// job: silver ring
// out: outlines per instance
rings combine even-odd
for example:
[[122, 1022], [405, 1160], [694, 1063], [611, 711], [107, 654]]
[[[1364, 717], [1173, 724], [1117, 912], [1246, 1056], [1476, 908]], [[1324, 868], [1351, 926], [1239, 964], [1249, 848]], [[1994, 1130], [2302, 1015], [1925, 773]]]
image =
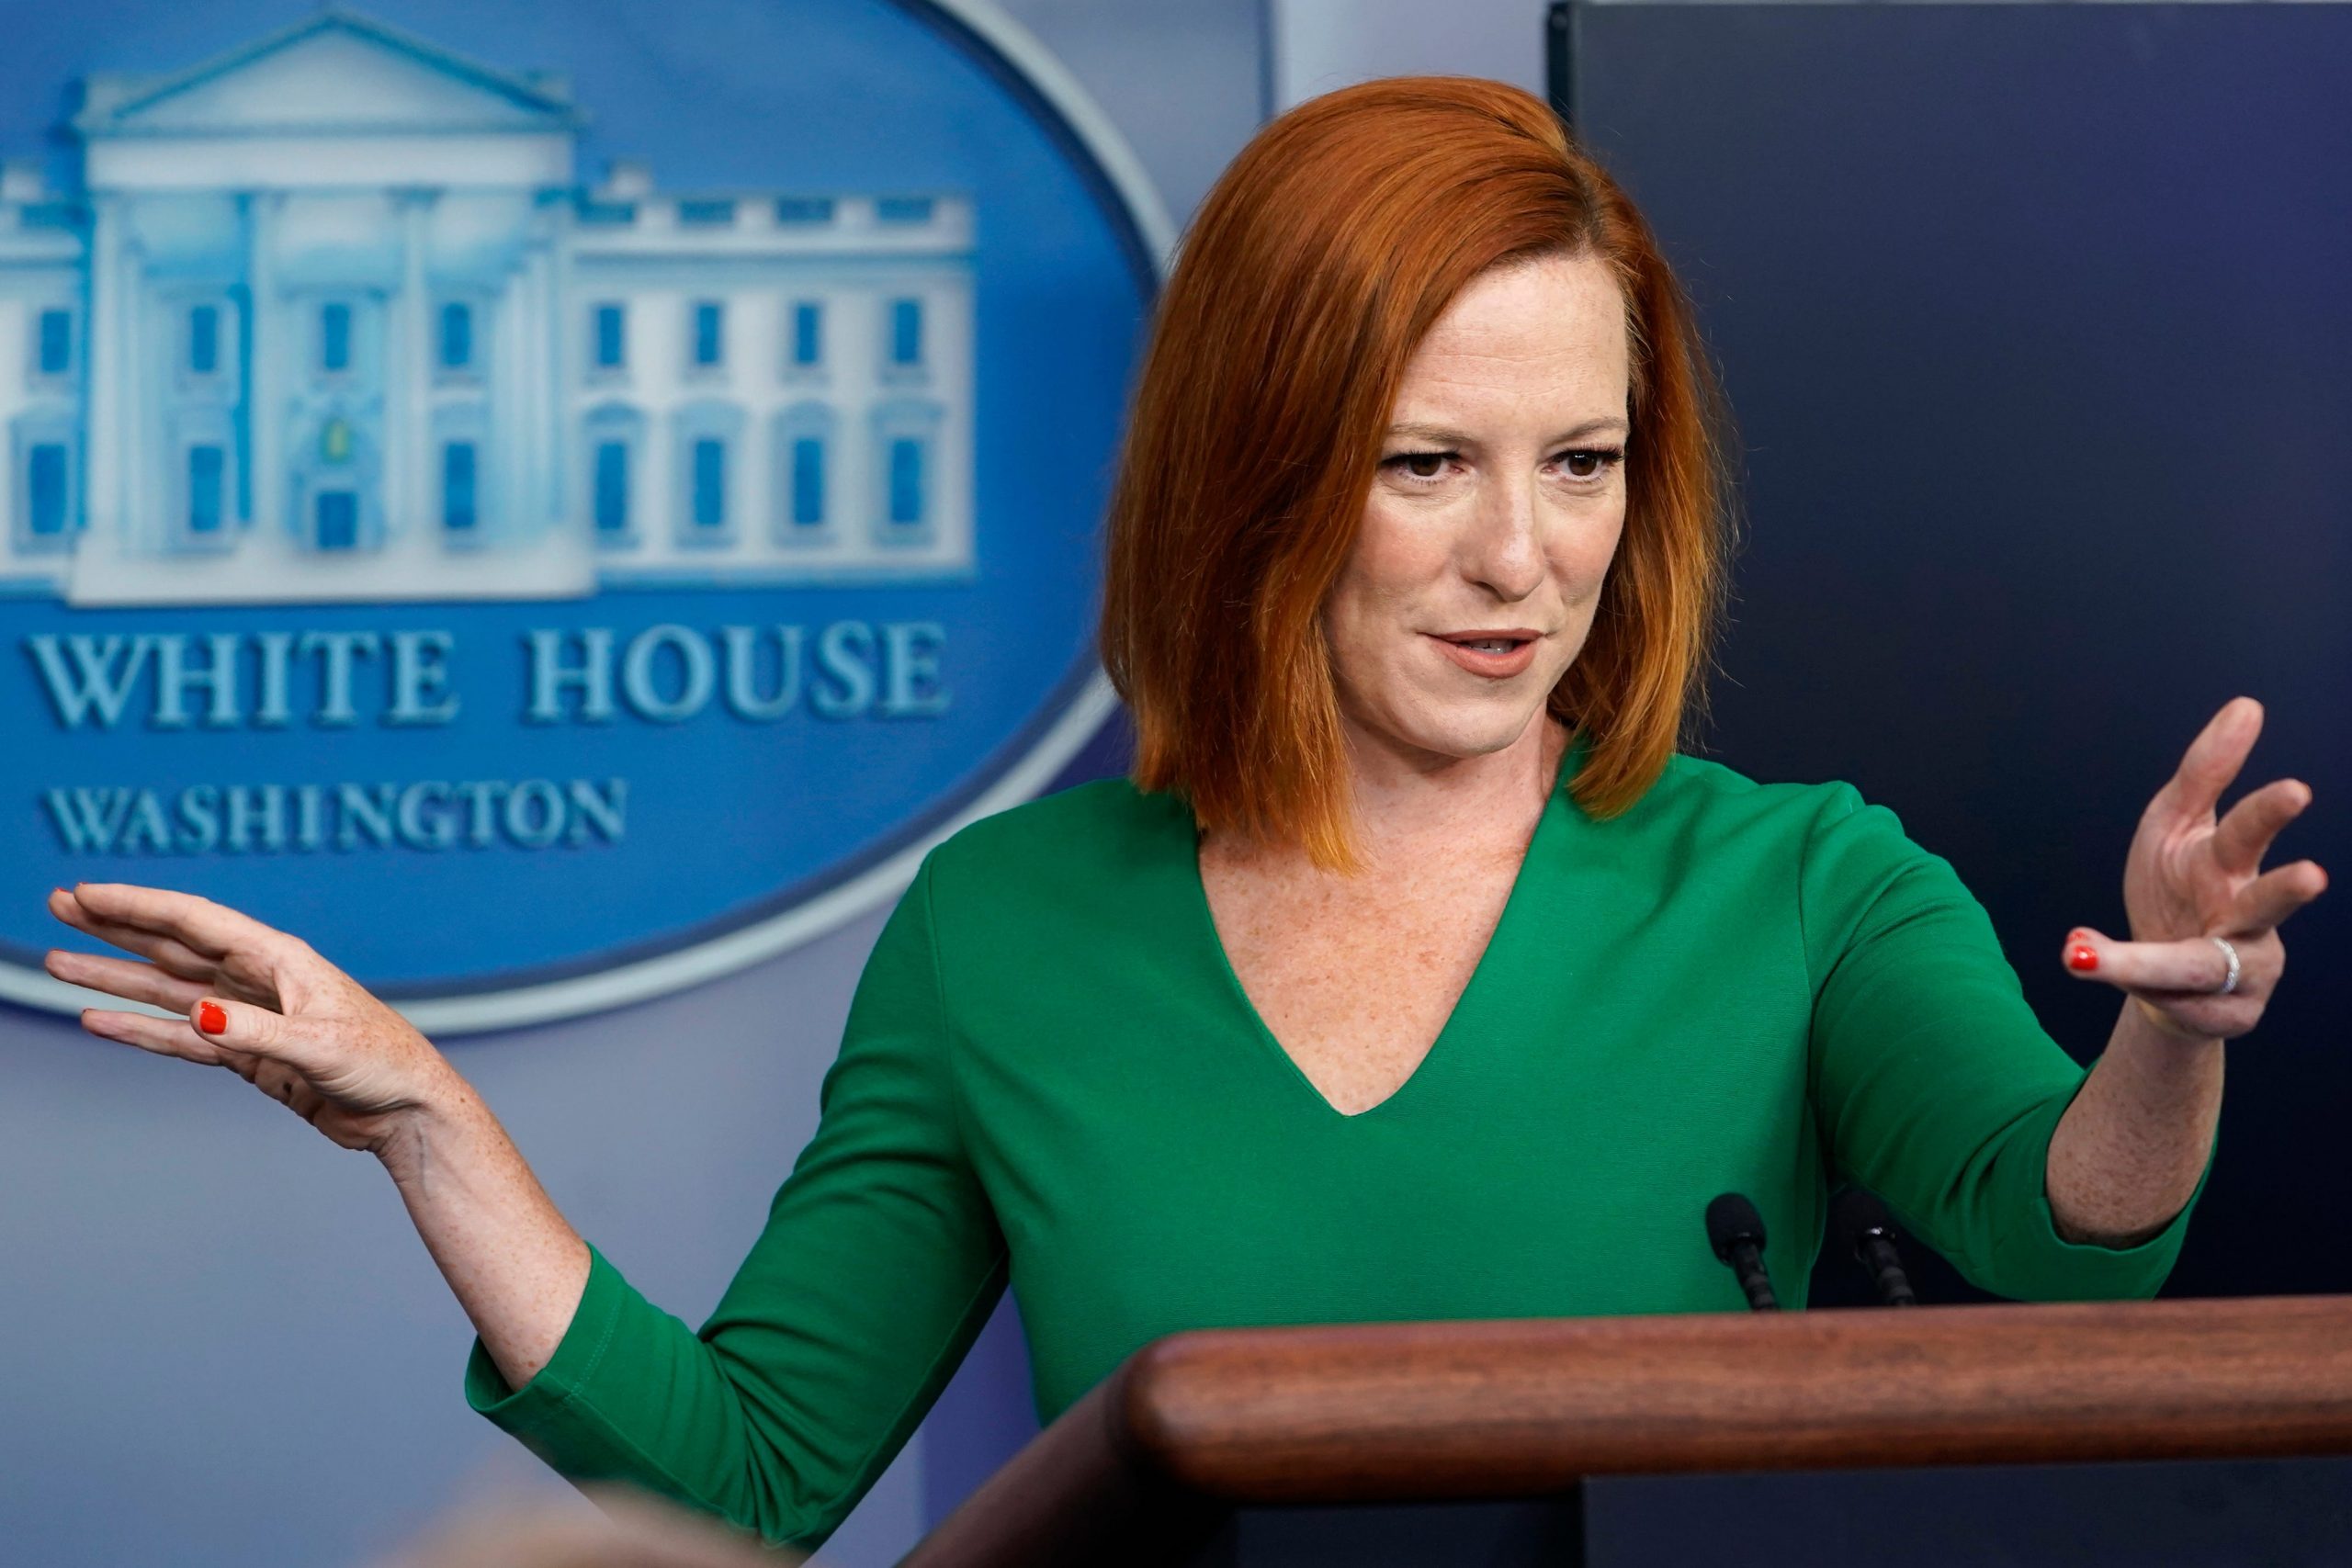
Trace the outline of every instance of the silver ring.
[[2227, 963], [2227, 976], [2213, 994], [2225, 996], [2233, 993], [2238, 986], [2241, 976], [2241, 964], [2238, 953], [2231, 943], [2219, 936], [2211, 936], [2207, 938], [2220, 949]]

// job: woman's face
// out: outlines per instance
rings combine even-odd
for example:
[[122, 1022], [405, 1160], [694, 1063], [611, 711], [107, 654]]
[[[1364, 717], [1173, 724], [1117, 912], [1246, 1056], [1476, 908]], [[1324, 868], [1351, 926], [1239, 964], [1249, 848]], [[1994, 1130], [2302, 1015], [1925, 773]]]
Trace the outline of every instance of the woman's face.
[[1356, 742], [1369, 741], [1422, 766], [1498, 751], [1521, 738], [1585, 641], [1626, 513], [1623, 446], [1628, 436], [1629, 344], [1623, 297], [1605, 263], [1590, 255], [1548, 256], [1488, 271], [1462, 289], [1418, 348], [1403, 378], [1359, 536], [1323, 610], [1342, 717]]

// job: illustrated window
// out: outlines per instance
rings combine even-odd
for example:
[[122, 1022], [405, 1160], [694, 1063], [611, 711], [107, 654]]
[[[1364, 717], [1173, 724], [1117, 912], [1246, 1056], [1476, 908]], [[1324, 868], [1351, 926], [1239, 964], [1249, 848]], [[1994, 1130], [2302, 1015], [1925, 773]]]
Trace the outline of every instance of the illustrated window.
[[724, 362], [724, 310], [720, 301], [702, 300], [695, 303], [692, 309], [691, 361], [694, 367], [706, 369], [720, 367]]
[[471, 533], [480, 522], [477, 498], [478, 446], [471, 440], [454, 440], [445, 443], [442, 453], [443, 525], [452, 533]]
[[627, 317], [624, 305], [608, 302], [595, 305], [593, 315], [592, 362], [599, 370], [616, 370], [625, 368], [627, 362]]
[[218, 536], [221, 528], [225, 466], [223, 447], [205, 442], [189, 446], [187, 450], [187, 526], [190, 535], [199, 536]]

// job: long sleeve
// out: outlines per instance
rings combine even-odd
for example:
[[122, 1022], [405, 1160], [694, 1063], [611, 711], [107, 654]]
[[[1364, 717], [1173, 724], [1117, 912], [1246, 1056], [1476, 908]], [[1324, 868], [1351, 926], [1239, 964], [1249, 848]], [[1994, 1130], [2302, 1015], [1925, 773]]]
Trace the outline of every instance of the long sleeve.
[[2153, 1296], [2174, 1265], [2197, 1194], [2154, 1238], [2122, 1249], [2066, 1241], [2056, 1231], [2043, 1185], [2049, 1140], [2086, 1075], [2040, 1026], [1982, 908], [1947, 862], [1909, 841], [1894, 814], [1841, 784], [1829, 787], [1807, 842], [1800, 882], [1804, 945], [1815, 994], [1810, 1065], [1812, 1100], [1838, 1169], [1882, 1195], [1905, 1223], [1980, 1287], [2018, 1300]]
[[464, 1378], [469, 1403], [572, 1481], [622, 1479], [722, 1517], [772, 1541], [813, 1547], [833, 1530], [901, 1448], [967, 1350], [1005, 1286], [1005, 1247], [993, 1213], [967, 1159], [932, 921], [928, 861], [886, 926], [859, 981], [839, 1056], [823, 1082], [820, 1127], [773, 1200], [766, 1226], [699, 1333], [645, 1300], [593, 1246], [591, 1273], [578, 1311], [549, 1362], [520, 1391], [509, 1388], [477, 1337]]

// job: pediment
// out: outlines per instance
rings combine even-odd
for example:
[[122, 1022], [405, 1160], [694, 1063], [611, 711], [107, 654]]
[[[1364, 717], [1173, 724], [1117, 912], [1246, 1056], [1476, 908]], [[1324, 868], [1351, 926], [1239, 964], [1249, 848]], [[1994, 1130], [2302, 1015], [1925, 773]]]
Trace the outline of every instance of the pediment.
[[576, 126], [581, 118], [559, 83], [498, 71], [347, 11], [332, 11], [184, 72], [151, 79], [93, 78], [75, 126], [86, 136], [150, 136], [296, 133], [380, 134], [424, 131], [564, 131]]

